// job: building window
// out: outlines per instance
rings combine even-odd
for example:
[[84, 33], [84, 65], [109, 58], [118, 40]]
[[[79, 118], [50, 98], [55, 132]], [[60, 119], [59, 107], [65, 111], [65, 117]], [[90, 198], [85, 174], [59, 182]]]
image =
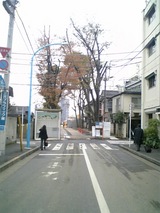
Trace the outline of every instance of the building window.
[[148, 119], [152, 119], [153, 118], [153, 114], [148, 114]]
[[148, 21], [149, 25], [152, 23], [156, 16], [155, 6], [153, 6], [150, 10], [148, 14]]
[[151, 88], [155, 86], [156, 86], [156, 79], [155, 75], [152, 75], [152, 76], [148, 78], [148, 84], [149, 88]]
[[131, 103], [132, 102], [134, 105], [135, 110], [136, 109], [140, 109], [141, 107], [141, 98], [139, 97], [132, 97]]
[[116, 111], [117, 113], [120, 109], [120, 98], [117, 98], [116, 101]]
[[151, 56], [156, 50], [156, 45], [155, 40], [151, 40], [153, 41], [149, 43], [151, 44], [148, 45], [148, 55]]

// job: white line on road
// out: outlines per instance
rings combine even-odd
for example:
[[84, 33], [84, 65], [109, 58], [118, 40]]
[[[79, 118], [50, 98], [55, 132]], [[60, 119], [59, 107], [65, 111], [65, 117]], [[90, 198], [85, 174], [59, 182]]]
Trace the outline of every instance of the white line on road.
[[92, 144], [91, 142], [90, 145], [93, 149], [101, 149], [94, 143]]
[[60, 150], [61, 146], [62, 148], [63, 143], [59, 143], [57, 144], [56, 144], [52, 150]]
[[86, 143], [79, 143], [79, 148], [81, 149], [85, 148], [83, 149], [87, 149], [87, 148], [85, 144]]
[[100, 210], [101, 213], [110, 213], [110, 211], [103, 195], [102, 191], [100, 187], [97, 179], [93, 169], [90, 162], [87, 154], [85, 149], [83, 149], [83, 152], [86, 163], [90, 176], [92, 183], [95, 193], [98, 203]]
[[112, 148], [105, 144], [100, 144], [101, 146], [108, 150], [120, 150], [116, 148]]
[[74, 148], [74, 143], [68, 143], [67, 148], [66, 146], [66, 150], [73, 150]]
[[112, 148], [105, 144], [101, 144], [103, 143], [99, 144], [104, 147], [104, 148], [108, 150], [112, 150]]
[[64, 153], [60, 154], [56, 153], [58, 154], [54, 153], [56, 154], [47, 153], [49, 154], [45, 153], [47, 154], [43, 153], [45, 154], [39, 154], [39, 156], [59, 156], [57, 155], [62, 156], [68, 156], [66, 155], [70, 156], [74, 155], [72, 156], [82, 156], [84, 154], [62, 154]]

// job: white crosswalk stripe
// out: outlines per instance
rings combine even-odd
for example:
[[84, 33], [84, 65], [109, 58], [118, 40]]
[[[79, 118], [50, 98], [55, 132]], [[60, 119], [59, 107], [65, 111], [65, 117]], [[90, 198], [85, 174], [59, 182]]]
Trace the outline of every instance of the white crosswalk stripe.
[[63, 144], [64, 143], [60, 143], [56, 144], [52, 150], [60, 150]]
[[73, 150], [74, 148], [74, 143], [68, 143], [67, 148], [66, 146], [66, 150]]
[[79, 148], [82, 149], [87, 149], [86, 144], [84, 143], [79, 143]]
[[105, 144], [100, 144], [101, 146], [108, 150], [112, 150], [112, 148]]
[[[116, 148], [112, 148], [106, 144], [104, 143], [97, 144], [93, 143], [87, 144], [83, 143], [79, 143], [78, 146], [80, 150], [85, 149], [87, 149], [89, 145], [93, 148], [92, 149], [96, 150], [100, 150], [102, 147], [107, 150], [119, 150]], [[50, 146], [53, 151], [59, 150], [63, 149], [61, 148], [64, 147], [64, 149], [69, 150], [74, 150], [75, 146], [77, 146], [77, 144], [73, 143], [69, 143], [65, 145], [64, 143], [58, 143], [53, 145], [53, 147], [51, 147], [52, 145], [50, 142], [47, 147], [48, 149]]]
[[100, 147], [98, 147], [98, 145], [94, 143], [90, 143], [90, 146], [94, 149], [100, 149]]

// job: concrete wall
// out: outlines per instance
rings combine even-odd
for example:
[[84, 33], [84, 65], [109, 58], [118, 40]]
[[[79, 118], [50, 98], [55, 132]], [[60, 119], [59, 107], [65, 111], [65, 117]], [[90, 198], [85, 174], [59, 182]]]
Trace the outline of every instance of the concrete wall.
[[6, 143], [15, 142], [16, 142], [17, 138], [17, 117], [8, 117], [7, 119], [6, 134]]

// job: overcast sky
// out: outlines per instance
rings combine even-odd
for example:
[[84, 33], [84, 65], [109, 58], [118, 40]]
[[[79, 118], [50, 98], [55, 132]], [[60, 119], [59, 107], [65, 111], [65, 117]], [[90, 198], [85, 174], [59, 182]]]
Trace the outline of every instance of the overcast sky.
[[[24, 24], [33, 47], [36, 48], [36, 42], [44, 28], [50, 26], [52, 35], [64, 36], [67, 27], [70, 32], [70, 18], [72, 18], [76, 24], [82, 26], [90, 22], [99, 23], [106, 32], [106, 40], [112, 43], [108, 51], [110, 55], [106, 56], [113, 66], [110, 72], [111, 76], [116, 76], [107, 84], [110, 85], [110, 89], [114, 88], [116, 84], [122, 84], [124, 80], [130, 77], [139, 70], [138, 66], [141, 59], [137, 57], [136, 61], [132, 61], [133, 65], [122, 67], [127, 61], [124, 59], [134, 57], [135, 53], [130, 54], [128, 53], [134, 50], [138, 51], [141, 50], [142, 34], [142, 18], [143, 20], [142, 12], [145, 6], [145, 0], [113, 0], [115, 1], [107, 0], [100, 0], [95, 2], [92, 0], [83, 0], [79, 1], [67, 0], [61, 0], [57, 1], [49, 0], [42, 1], [38, 0], [31, 1], [25, 0], [19, 0], [17, 7], [17, 11]], [[28, 105], [27, 96], [28, 98], [29, 87], [25, 84], [29, 84], [30, 64], [31, 55], [25, 55], [33, 53], [32, 52], [20, 20], [16, 13], [15, 20], [13, 42], [10, 80], [10, 84], [14, 89], [14, 97], [11, 101], [19, 105]], [[7, 41], [9, 19], [9, 15], [4, 9], [1, 0], [0, 9], [0, 47], [6, 47]], [[33, 93], [33, 104], [37, 104], [39, 100], [36, 95], [36, 90]], [[119, 62], [115, 60], [120, 59]], [[1, 54], [0, 59], [2, 59]]]

